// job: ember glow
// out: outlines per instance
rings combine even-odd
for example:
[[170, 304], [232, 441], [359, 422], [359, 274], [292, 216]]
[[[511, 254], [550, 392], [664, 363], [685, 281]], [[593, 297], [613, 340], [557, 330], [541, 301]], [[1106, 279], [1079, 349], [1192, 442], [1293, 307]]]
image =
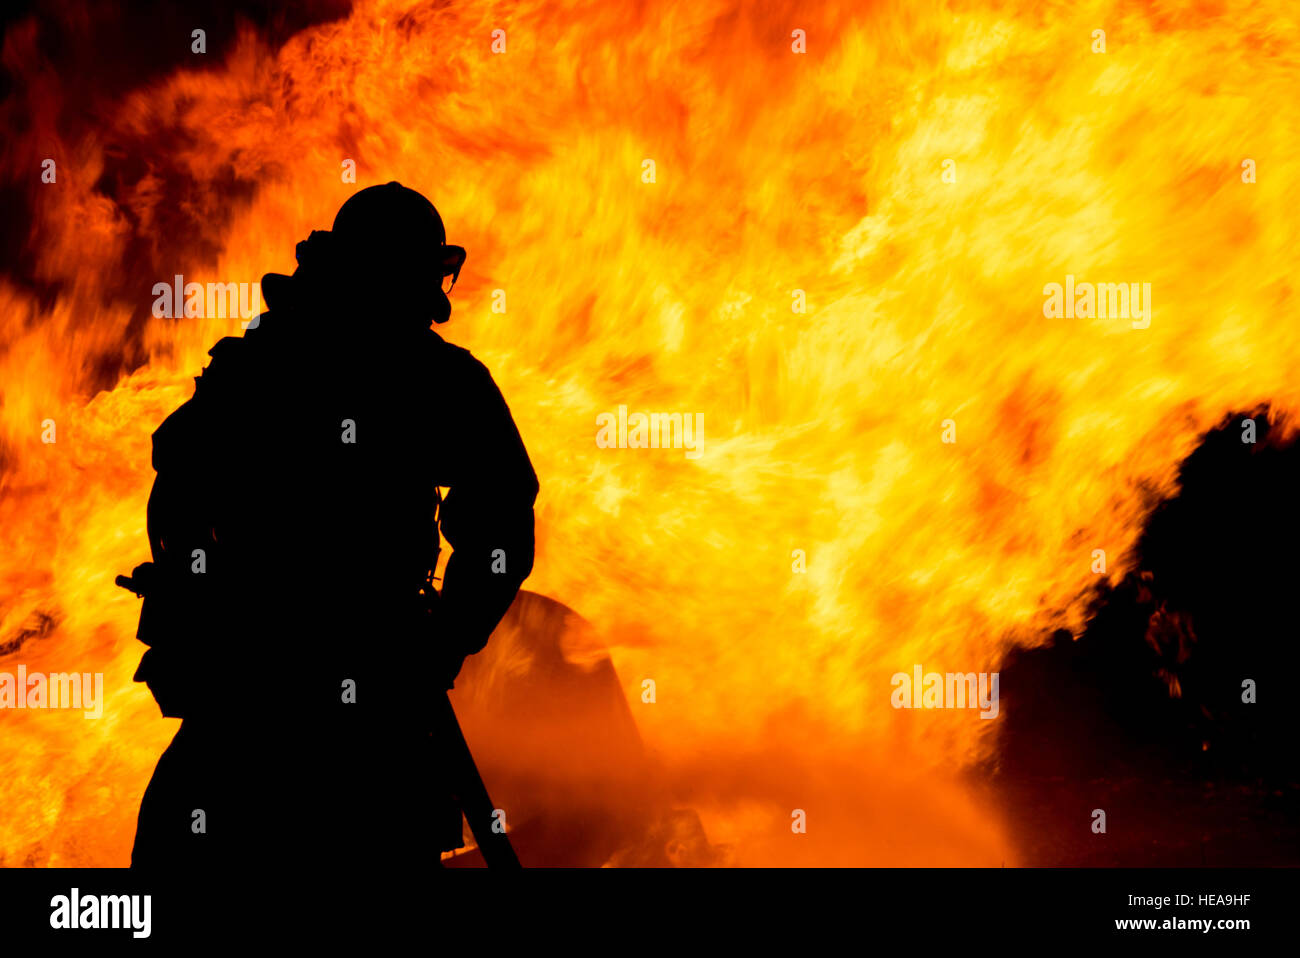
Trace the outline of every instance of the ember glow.
[[[0, 670], [103, 672], [103, 718], [49, 709], [0, 712], [0, 864], [126, 865], [146, 780], [177, 726], [131, 678], [144, 647], [134, 639], [139, 603], [112, 582], [145, 558], [151, 431], [188, 396], [213, 341], [239, 332], [239, 318], [154, 318], [154, 283], [256, 283], [266, 271], [292, 272], [294, 246], [361, 186], [396, 179], [429, 195], [469, 257], [444, 334], [485, 361], [509, 401], [541, 481], [536, 569], [525, 586], [573, 608], [598, 631], [670, 804], [697, 810], [707, 835], [739, 864], [1014, 864], [1016, 851], [996, 808], [964, 771], [989, 754], [994, 725], [971, 710], [892, 709], [890, 676], [921, 663], [940, 672], [995, 673], [1006, 649], [1082, 627], [1100, 548], [1115, 579], [1150, 507], [1172, 491], [1178, 462], [1226, 411], [1268, 400], [1281, 414], [1300, 412], [1300, 326], [1293, 319], [1297, 219], [1286, 191], [1296, 180], [1297, 15], [1293, 4], [1149, 6], [1104, 3], [749, 5], [702, 2], [441, 4], [359, 0], [352, 11], [272, 47], [254, 27], [110, 103], [66, 83], [46, 60], [36, 22], [16, 21], [5, 36], [3, 63], [20, 81], [9, 93], [7, 127], [2, 176], [26, 193], [31, 223], [8, 221], [31, 277], [0, 277]], [[702, 416], [701, 453], [598, 445], [598, 415], [622, 407]], [[1044, 286], [1064, 280], [1150, 284], [1151, 321], [1044, 314]], [[237, 636], [218, 668], [238, 690], [277, 682], [244, 671]], [[791, 834], [793, 810], [807, 812], [808, 834]], [[44, 159], [57, 161], [56, 183], [40, 182]], [[92, 102], [92, 124], [67, 119]]]

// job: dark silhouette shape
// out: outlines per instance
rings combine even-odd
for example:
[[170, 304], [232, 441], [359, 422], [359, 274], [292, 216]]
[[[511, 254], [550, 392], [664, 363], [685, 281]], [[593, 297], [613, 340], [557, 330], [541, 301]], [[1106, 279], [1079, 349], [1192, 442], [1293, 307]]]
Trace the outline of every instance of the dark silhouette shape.
[[[139, 568], [128, 586], [147, 594], [138, 635], [149, 646], [135, 678], [148, 684], [165, 714], [184, 718], [143, 796], [132, 866], [224, 868], [259, 862], [284, 868], [341, 869], [437, 866], [439, 851], [461, 847], [461, 821], [447, 769], [455, 759], [434, 729], [464, 658], [482, 648], [532, 568], [537, 480], [506, 403], [484, 365], [428, 328], [451, 314], [442, 282], [459, 274], [466, 251], [447, 244], [441, 218], [423, 195], [391, 182], [360, 191], [343, 205], [330, 232], [315, 232], [299, 246], [294, 276], [267, 275], [262, 288], [270, 308], [243, 337], [218, 341], [194, 393], [154, 434], [155, 483], [147, 510], [153, 562]], [[453, 548], [440, 590], [433, 588], [440, 530]]]
[[[1116, 865], [1293, 864], [1300, 859], [1300, 836], [1294, 826], [1300, 769], [1293, 687], [1300, 665], [1293, 592], [1298, 569], [1293, 545], [1300, 537], [1300, 444], [1265, 407], [1227, 415], [1180, 466], [1179, 493], [1156, 506], [1134, 550], [1137, 570], [1100, 594], [1085, 632], [1076, 639], [1062, 631], [1045, 647], [1013, 651], [1002, 666], [1001, 691], [1004, 708], [997, 760], [1002, 783], [1023, 835], [1034, 836], [1027, 863]], [[1125, 826], [1111, 829], [1108, 843], [1096, 839], [1086, 826], [1098, 806]], [[1243, 420], [1255, 421], [1256, 442], [1243, 442]], [[1246, 702], [1245, 680], [1255, 682], [1254, 702]]]

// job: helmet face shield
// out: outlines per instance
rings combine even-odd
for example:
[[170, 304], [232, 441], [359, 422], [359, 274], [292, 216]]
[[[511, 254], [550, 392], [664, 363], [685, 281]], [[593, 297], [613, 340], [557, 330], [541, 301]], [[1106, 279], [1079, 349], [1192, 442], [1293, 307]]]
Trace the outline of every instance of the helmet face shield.
[[449, 275], [452, 279], [453, 288], [467, 257], [467, 251], [461, 246], [446, 244], [440, 248], [441, 258], [440, 266], [441, 270], [440, 276], [445, 280]]

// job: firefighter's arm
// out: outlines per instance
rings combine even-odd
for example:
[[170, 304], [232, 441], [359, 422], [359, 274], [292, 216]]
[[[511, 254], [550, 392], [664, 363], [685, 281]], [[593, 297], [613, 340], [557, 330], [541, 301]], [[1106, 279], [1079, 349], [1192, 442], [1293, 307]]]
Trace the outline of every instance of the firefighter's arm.
[[471, 359], [454, 406], [447, 409], [454, 453], [448, 494], [440, 510], [440, 530], [454, 551], [444, 572], [440, 603], [443, 627], [456, 655], [470, 655], [482, 649], [532, 569], [534, 556], [534, 503], [540, 486], [508, 407], [484, 365]]

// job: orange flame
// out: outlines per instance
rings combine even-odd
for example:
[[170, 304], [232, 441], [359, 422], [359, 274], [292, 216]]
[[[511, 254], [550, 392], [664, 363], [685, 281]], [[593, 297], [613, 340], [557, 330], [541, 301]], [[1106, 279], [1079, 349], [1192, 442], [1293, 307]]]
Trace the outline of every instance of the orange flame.
[[[52, 120], [5, 147], [6, 174], [57, 158], [58, 182], [34, 185], [29, 253], [52, 295], [0, 280], [0, 641], [16, 642], [0, 668], [104, 671], [107, 701], [102, 720], [56, 711], [2, 713], [0, 863], [124, 865], [142, 788], [174, 727], [130, 679], [143, 648], [132, 638], [139, 604], [111, 582], [145, 557], [150, 431], [187, 396], [214, 340], [240, 332], [235, 319], [149, 319], [154, 282], [256, 282], [265, 271], [291, 272], [293, 247], [360, 186], [395, 179], [426, 192], [469, 255], [445, 334], [485, 360], [509, 400], [542, 482], [533, 590], [558, 598], [600, 627], [641, 734], [661, 760], [675, 799], [698, 808], [710, 838], [735, 847], [739, 863], [997, 863], [1011, 858], [989, 803], [957, 781], [958, 770], [989, 753], [993, 725], [969, 711], [894, 711], [889, 676], [913, 668], [993, 672], [1007, 647], [1082, 625], [1100, 548], [1114, 577], [1155, 499], [1172, 491], [1177, 463], [1224, 411], [1268, 399], [1282, 412], [1300, 410], [1300, 329], [1290, 318], [1297, 224], [1284, 191], [1300, 171], [1294, 157], [1297, 19], [1290, 5], [1134, 9], [1117, 4], [791, 5], [756, 10], [725, 2], [427, 4], [362, 0], [345, 20], [305, 29], [276, 51], [247, 29], [230, 50], [133, 92], [96, 129], [67, 141]], [[1044, 286], [1070, 274], [1082, 281], [1151, 283], [1152, 322], [1043, 316]], [[618, 409], [703, 414], [703, 451], [598, 448], [596, 415]], [[37, 56], [34, 28], [16, 26], [4, 54], [56, 114], [68, 96]], [[239, 683], [241, 650], [235, 640], [220, 667]], [[791, 834], [792, 810], [808, 812], [808, 834]], [[357, 184], [341, 182], [346, 159], [356, 160]], [[55, 420], [57, 442], [42, 442], [43, 420]]]

